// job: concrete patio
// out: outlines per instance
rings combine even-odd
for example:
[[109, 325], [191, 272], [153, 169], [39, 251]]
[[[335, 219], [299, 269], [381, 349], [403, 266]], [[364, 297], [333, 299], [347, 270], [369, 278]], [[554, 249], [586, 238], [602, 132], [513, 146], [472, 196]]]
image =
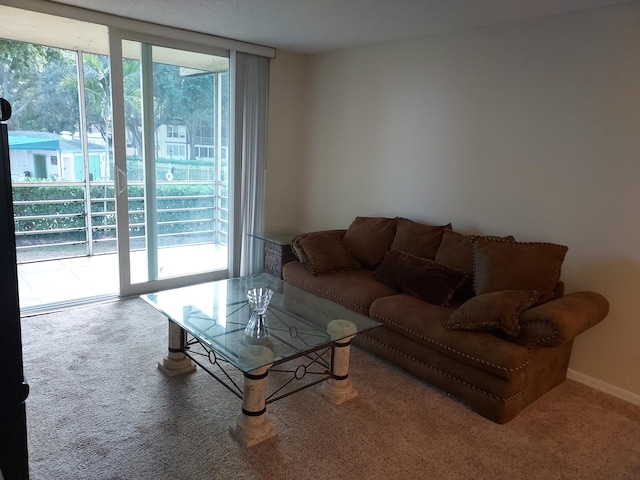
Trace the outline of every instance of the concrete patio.
[[[87, 303], [119, 296], [119, 280], [118, 259], [116, 254], [102, 254], [104, 255], [87, 256], [18, 264], [19, 291], [21, 314], [25, 315], [58, 309], [61, 305]], [[190, 272], [198, 272], [227, 268], [227, 248], [216, 245], [206, 244], [167, 248], [159, 250], [159, 262], [162, 266], [162, 278], [180, 275]], [[142, 272], [146, 268], [145, 251], [131, 252], [132, 272]], [[211, 254], [212, 246], [216, 251]]]

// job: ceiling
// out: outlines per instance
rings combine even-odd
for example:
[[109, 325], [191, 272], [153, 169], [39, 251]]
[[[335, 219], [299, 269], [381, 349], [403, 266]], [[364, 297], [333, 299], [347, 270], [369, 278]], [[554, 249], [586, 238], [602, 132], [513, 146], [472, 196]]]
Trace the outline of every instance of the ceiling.
[[56, 0], [50, 3], [65, 4], [163, 25], [171, 26], [300, 53], [317, 53], [351, 47], [468, 30], [607, 6], [637, 0], [134, 0]]

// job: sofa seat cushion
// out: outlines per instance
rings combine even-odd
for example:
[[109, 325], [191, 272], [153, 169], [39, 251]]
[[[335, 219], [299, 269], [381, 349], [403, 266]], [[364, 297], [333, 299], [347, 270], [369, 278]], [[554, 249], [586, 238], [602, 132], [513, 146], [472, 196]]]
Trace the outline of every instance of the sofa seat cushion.
[[369, 307], [374, 300], [381, 297], [398, 294], [396, 290], [373, 278], [373, 271], [367, 269], [347, 270], [331, 273], [320, 276], [314, 276], [310, 270], [302, 263], [295, 261], [286, 264], [283, 268], [283, 279], [287, 282], [321, 297], [326, 298], [365, 315], [369, 315]]
[[407, 294], [400, 294], [377, 299], [373, 302], [369, 310], [371, 318], [384, 324], [384, 327], [448, 355], [465, 364], [496, 375], [506, 380], [512, 379], [521, 370], [526, 367], [529, 356], [527, 348], [488, 332], [451, 330], [444, 326], [444, 321], [455, 311], [454, 307], [443, 307], [427, 303]]

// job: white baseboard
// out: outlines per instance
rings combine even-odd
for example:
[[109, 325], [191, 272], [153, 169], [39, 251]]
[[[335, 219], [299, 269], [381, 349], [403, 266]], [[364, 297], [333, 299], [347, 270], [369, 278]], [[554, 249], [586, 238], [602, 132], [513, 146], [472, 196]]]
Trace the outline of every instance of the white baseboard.
[[631, 392], [597, 379], [570, 369], [567, 370], [567, 378], [571, 379], [584, 384], [633, 404], [640, 406], [640, 395]]

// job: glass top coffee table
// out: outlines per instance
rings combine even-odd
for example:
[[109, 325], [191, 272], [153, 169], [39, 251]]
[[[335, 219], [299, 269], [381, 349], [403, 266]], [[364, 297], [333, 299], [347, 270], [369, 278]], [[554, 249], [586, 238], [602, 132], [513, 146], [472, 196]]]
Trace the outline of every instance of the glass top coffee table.
[[[242, 400], [242, 412], [229, 430], [244, 445], [251, 446], [275, 435], [277, 431], [266, 414], [266, 404], [320, 383], [320, 393], [329, 401], [337, 405], [356, 397], [357, 393], [348, 377], [350, 341], [358, 333], [378, 327], [380, 323], [335, 303], [299, 289], [269, 274], [257, 274], [252, 276], [212, 282], [145, 295], [141, 297], [169, 319], [169, 352], [158, 366], [169, 376], [193, 372], [197, 364]], [[256, 288], [271, 289], [273, 294], [266, 313], [266, 336], [245, 331], [252, 314], [246, 292]], [[287, 378], [270, 393], [267, 387], [267, 375], [271, 372]], [[234, 371], [242, 373], [238, 382], [234, 376]]]

